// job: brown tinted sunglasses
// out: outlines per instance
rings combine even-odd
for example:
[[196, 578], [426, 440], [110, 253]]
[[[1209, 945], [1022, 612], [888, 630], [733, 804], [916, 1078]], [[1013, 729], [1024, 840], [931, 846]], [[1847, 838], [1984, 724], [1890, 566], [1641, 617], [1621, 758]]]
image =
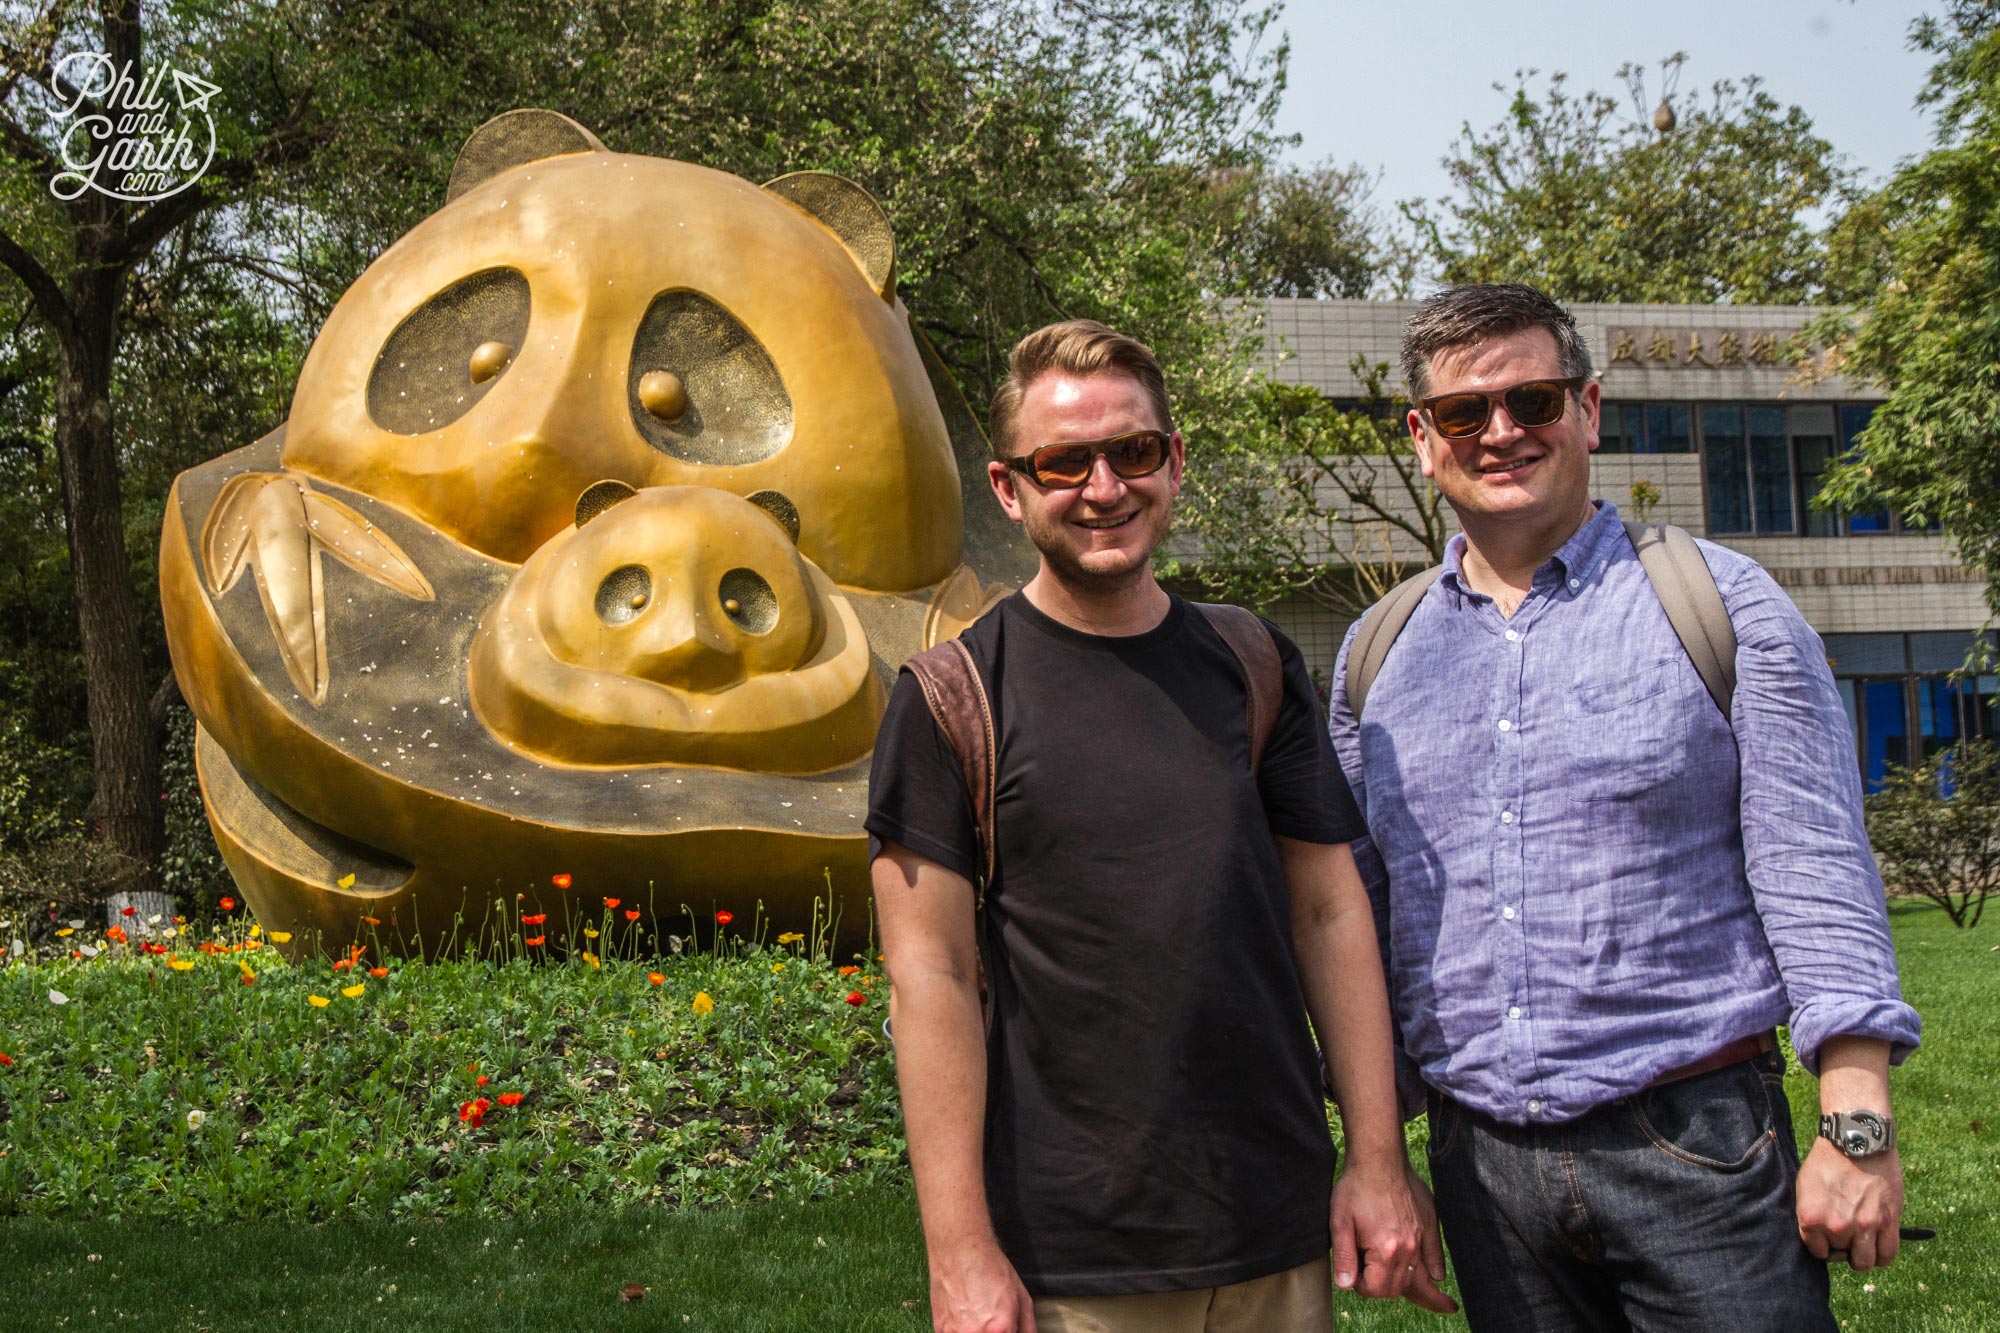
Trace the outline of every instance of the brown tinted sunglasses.
[[1036, 448], [1024, 456], [1005, 459], [1006, 467], [1024, 474], [1044, 489], [1070, 489], [1087, 483], [1097, 455], [1105, 455], [1115, 476], [1130, 481], [1158, 472], [1169, 456], [1170, 436], [1158, 430], [1141, 430], [1095, 441], [1060, 442]]
[[1587, 378], [1529, 380], [1496, 392], [1468, 391], [1438, 395], [1421, 400], [1421, 405], [1442, 437], [1462, 440], [1480, 435], [1489, 423], [1494, 402], [1504, 403], [1512, 422], [1525, 429], [1546, 426], [1562, 419], [1569, 393], [1579, 392]]

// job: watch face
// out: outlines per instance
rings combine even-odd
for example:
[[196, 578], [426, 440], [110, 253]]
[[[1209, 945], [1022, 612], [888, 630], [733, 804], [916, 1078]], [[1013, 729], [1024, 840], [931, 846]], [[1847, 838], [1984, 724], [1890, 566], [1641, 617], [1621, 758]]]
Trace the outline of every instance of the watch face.
[[1874, 1141], [1872, 1136], [1860, 1130], [1849, 1130], [1843, 1137], [1841, 1146], [1849, 1156], [1865, 1154], [1872, 1146]]

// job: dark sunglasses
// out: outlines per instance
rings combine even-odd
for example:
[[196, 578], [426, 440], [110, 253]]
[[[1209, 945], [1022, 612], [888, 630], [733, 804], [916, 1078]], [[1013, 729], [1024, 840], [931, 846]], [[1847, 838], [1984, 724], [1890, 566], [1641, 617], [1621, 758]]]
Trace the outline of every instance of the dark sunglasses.
[[1495, 392], [1467, 391], [1436, 395], [1420, 402], [1440, 436], [1451, 439], [1464, 439], [1480, 435], [1489, 423], [1494, 402], [1503, 402], [1513, 423], [1525, 429], [1551, 425], [1563, 417], [1568, 394], [1579, 391], [1588, 380], [1581, 378], [1532, 380]]
[[1064, 489], [1080, 487], [1088, 481], [1097, 454], [1105, 455], [1115, 476], [1129, 481], [1157, 472], [1168, 461], [1170, 437], [1159, 430], [1140, 430], [1097, 441], [1058, 442], [1035, 449], [1024, 456], [1005, 459], [1006, 467], [1024, 474], [1044, 489]]

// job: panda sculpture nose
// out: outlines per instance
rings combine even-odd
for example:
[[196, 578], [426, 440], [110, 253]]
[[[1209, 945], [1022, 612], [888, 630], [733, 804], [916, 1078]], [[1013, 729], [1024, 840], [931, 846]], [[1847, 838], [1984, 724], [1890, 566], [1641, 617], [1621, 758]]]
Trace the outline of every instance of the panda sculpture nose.
[[642, 636], [631, 659], [631, 674], [659, 683], [697, 692], [715, 692], [740, 682], [747, 674], [740, 652], [709, 614], [670, 595], [654, 608], [654, 615], [638, 629]]

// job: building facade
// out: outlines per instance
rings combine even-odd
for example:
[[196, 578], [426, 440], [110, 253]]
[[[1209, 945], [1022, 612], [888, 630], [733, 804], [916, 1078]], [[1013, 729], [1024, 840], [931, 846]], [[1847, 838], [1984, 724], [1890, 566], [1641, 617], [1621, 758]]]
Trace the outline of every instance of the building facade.
[[[1593, 491], [1631, 517], [1639, 500], [1650, 501], [1648, 516], [1742, 551], [1767, 569], [1822, 637], [1853, 728], [1859, 764], [1872, 784], [1890, 763], [1908, 764], [1961, 736], [2000, 733], [2000, 686], [1993, 675], [1953, 678], [1987, 622], [1983, 575], [1960, 564], [1936, 531], [1911, 530], [1894, 512], [1832, 513], [1811, 507], [1825, 472], [1867, 423], [1881, 395], [1836, 376], [1813, 378], [1795, 367], [1788, 349], [1814, 313], [1797, 307], [1589, 304], [1572, 306], [1598, 369], [1603, 403], [1599, 449], [1592, 468]], [[1366, 392], [1354, 364], [1388, 366], [1385, 383], [1399, 385], [1400, 331], [1415, 302], [1279, 299], [1268, 303], [1265, 326], [1267, 369], [1280, 381], [1311, 386], [1336, 402], [1360, 401]], [[1311, 600], [1298, 596], [1274, 609], [1273, 617], [1299, 639], [1315, 669], [1328, 676], [1347, 626]]]

